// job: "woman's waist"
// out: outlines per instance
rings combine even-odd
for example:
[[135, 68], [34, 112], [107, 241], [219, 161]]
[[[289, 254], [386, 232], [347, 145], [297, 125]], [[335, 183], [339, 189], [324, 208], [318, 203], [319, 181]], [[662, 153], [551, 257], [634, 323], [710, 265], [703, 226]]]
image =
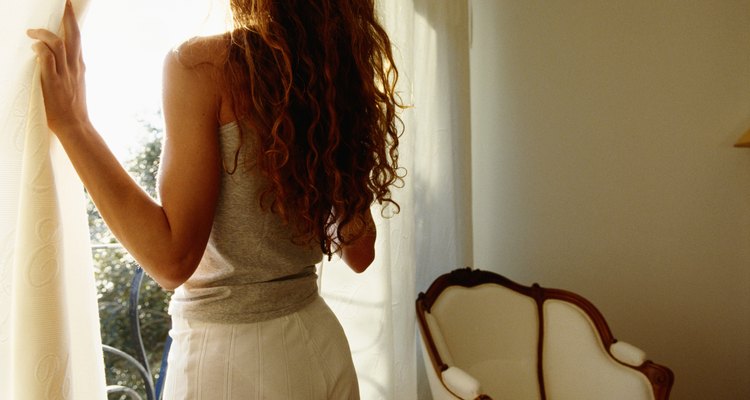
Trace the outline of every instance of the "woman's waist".
[[309, 303], [318, 294], [317, 277], [314, 273], [299, 274], [299, 276], [289, 276], [267, 281], [245, 283], [241, 284], [235, 281], [230, 284], [201, 287], [182, 286], [176, 290], [170, 302], [170, 314], [180, 314], [201, 320], [207, 320], [215, 322], [254, 322], [277, 317], [292, 312]]

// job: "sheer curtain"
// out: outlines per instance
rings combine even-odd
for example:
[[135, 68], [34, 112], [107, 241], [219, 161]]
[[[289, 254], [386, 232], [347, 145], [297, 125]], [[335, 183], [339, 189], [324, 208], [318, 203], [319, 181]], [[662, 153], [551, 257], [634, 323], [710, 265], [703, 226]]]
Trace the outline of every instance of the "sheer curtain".
[[469, 45], [467, 0], [380, 0], [379, 5], [381, 14], [396, 49], [396, 59], [400, 72], [400, 89], [404, 102], [412, 106], [402, 114], [406, 128], [400, 149], [400, 164], [408, 170], [404, 188], [397, 190], [394, 197], [401, 206], [401, 213], [390, 218], [379, 218], [376, 262], [360, 276], [355, 274], [339, 261], [323, 264], [321, 276], [323, 296], [340, 319], [350, 341], [363, 399], [428, 399], [429, 390], [423, 381], [422, 361], [417, 354], [414, 303], [418, 292], [424, 290], [440, 274], [472, 263], [471, 249], [469, 85], [468, 64]]
[[[0, 57], [0, 210], [0, 399], [26, 400], [67, 399], [105, 399], [104, 371], [86, 214], [82, 187], [59, 144], [47, 130], [38, 72], [25, 30], [31, 27], [46, 27], [53, 31], [58, 31], [64, 4], [62, 0], [29, 0], [21, 2], [3, 1], [0, 5], [0, 33], [3, 39]], [[77, 10], [84, 10], [85, 1], [74, 1]]]

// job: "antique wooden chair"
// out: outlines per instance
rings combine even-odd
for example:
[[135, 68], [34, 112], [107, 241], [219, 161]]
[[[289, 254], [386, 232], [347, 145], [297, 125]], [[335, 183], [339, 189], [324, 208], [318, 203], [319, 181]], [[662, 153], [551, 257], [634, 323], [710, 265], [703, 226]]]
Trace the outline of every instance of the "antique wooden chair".
[[603, 316], [588, 300], [568, 291], [543, 288], [538, 285], [523, 286], [495, 273], [467, 268], [453, 271], [437, 278], [426, 292], [419, 294], [416, 304], [421, 343], [430, 386], [434, 399], [599, 400], [667, 400], [675, 377], [670, 369], [647, 360], [644, 352], [629, 344], [615, 340]]

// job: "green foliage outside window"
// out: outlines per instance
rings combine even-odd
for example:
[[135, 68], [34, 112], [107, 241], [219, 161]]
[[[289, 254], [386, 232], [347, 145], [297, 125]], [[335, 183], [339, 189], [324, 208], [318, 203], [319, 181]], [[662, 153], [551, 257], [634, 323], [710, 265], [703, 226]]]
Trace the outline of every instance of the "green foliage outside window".
[[[137, 263], [118, 243], [105, 224], [98, 211], [89, 198], [87, 210], [92, 244], [95, 275], [97, 285], [101, 332], [103, 343], [122, 350], [131, 355], [136, 354], [130, 331], [131, 327], [128, 317], [128, 305], [130, 286]], [[139, 311], [143, 340], [152, 373], [158, 376], [164, 344], [170, 325], [167, 309], [170, 293], [160, 288], [150, 277], [145, 276], [140, 294]], [[145, 131], [145, 140], [139, 150], [125, 165], [138, 184], [152, 196], [156, 196], [156, 178], [161, 150], [162, 129], [157, 122], [142, 121]], [[132, 388], [139, 392], [143, 399], [146, 398], [143, 381], [132, 366], [116, 357], [105, 354], [106, 378], [109, 385], [120, 385]], [[109, 399], [125, 400], [126, 396], [112, 394]], [[153, 119], [160, 120], [161, 116], [157, 114]]]

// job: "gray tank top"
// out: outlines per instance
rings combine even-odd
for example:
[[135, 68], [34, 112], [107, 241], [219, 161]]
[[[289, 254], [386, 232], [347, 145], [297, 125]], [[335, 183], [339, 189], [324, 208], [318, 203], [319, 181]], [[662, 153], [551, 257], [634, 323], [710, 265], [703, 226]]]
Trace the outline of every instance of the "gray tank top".
[[[259, 193], [264, 179], [244, 155], [255, 154], [252, 150], [240, 149], [235, 168], [235, 154], [240, 144], [240, 130], [236, 122], [220, 127], [219, 139], [224, 168], [221, 179], [220, 193], [211, 232], [204, 255], [195, 273], [173, 293], [168, 312], [184, 318], [223, 323], [243, 323], [267, 320], [295, 312], [314, 300], [317, 295], [317, 278], [314, 266], [323, 259], [319, 246], [301, 246], [292, 242], [292, 230], [278, 216], [260, 208]], [[255, 145], [249, 138], [244, 138], [245, 147]]]

